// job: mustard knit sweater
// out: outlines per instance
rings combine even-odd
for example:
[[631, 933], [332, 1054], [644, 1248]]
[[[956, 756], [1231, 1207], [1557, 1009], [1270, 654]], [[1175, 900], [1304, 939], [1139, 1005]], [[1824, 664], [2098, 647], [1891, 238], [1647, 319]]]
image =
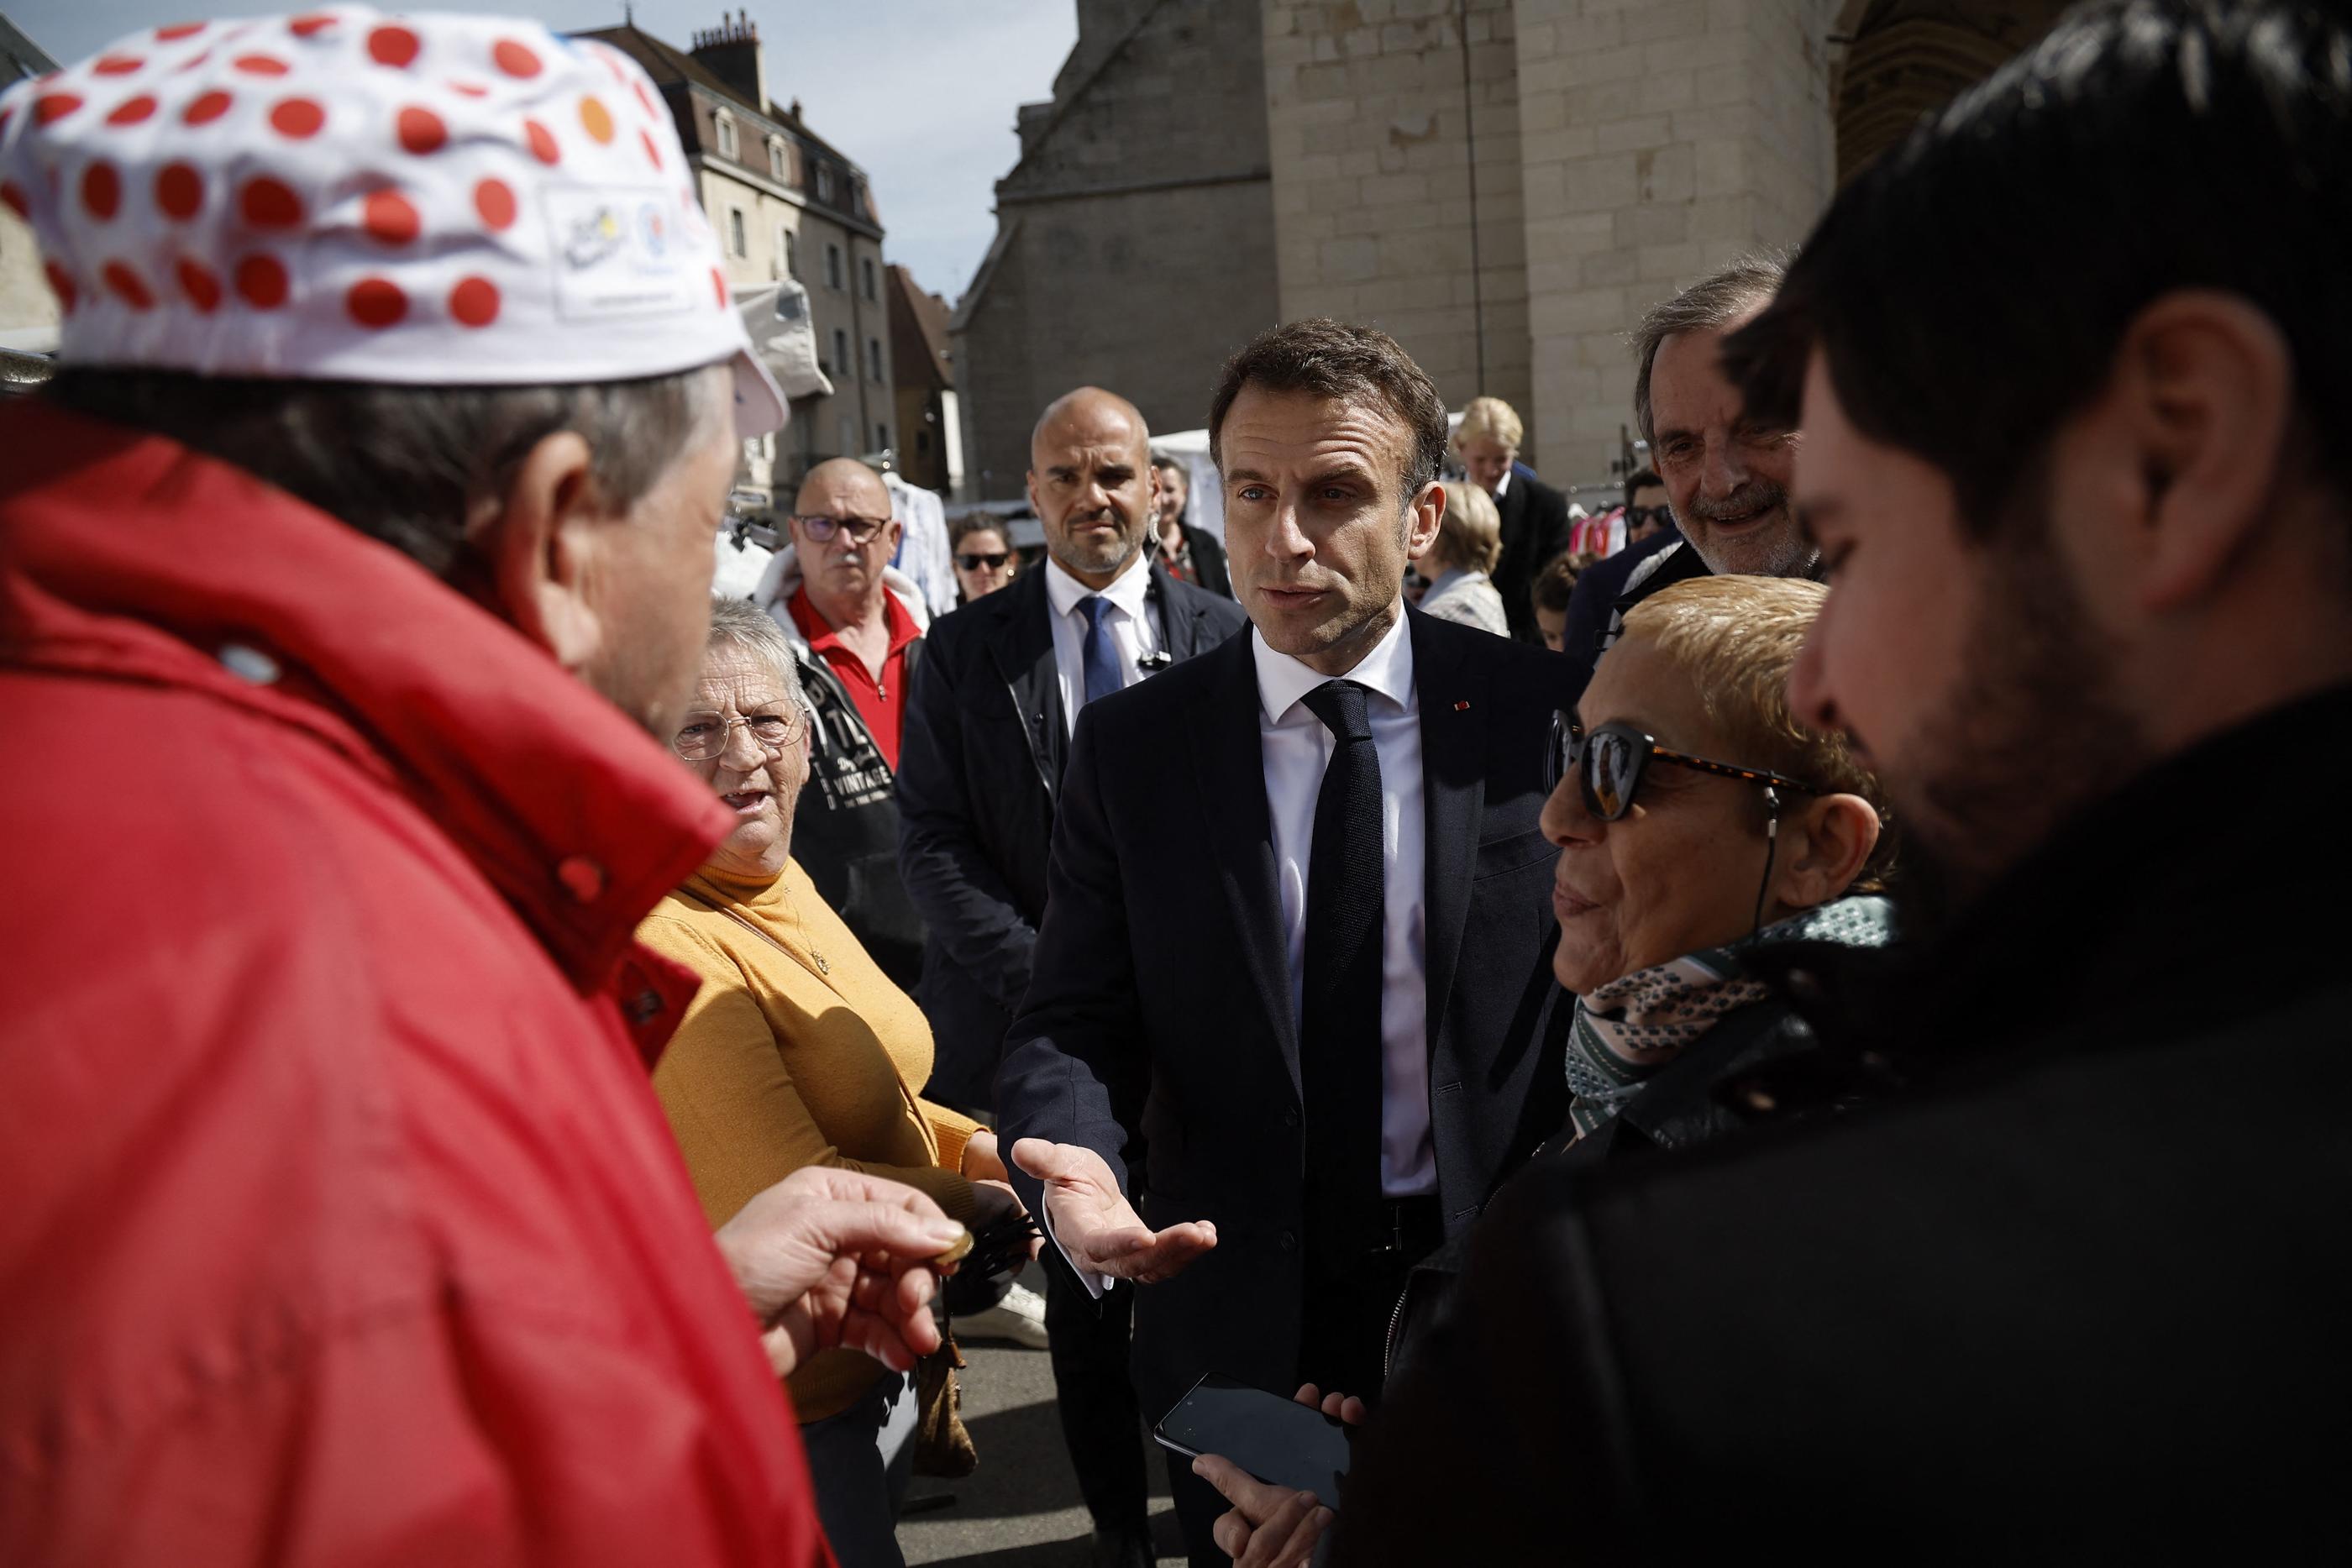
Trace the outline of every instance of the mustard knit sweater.
[[[655, 1071], [654, 1082], [709, 1224], [718, 1228], [757, 1193], [804, 1166], [824, 1165], [868, 1173], [917, 1186], [957, 1219], [969, 1222], [975, 1213], [972, 1185], [958, 1172], [964, 1145], [979, 1124], [914, 1094], [931, 1071], [934, 1041], [921, 1010], [875, 964], [795, 861], [768, 882], [704, 869], [685, 884], [715, 910], [672, 894], [647, 916], [637, 935], [646, 946], [705, 977]], [[862, 1353], [829, 1350], [815, 1356], [785, 1382], [802, 1422], [820, 1420], [850, 1406], [884, 1371]], [[780, 952], [719, 910], [736, 910], [787, 951]]]

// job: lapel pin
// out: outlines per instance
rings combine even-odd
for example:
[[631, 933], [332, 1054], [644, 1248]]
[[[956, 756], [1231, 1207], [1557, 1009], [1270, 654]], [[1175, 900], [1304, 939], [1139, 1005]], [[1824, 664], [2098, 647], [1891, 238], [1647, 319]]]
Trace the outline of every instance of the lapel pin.
[[1465, 699], [1456, 701], [1453, 706], [1454, 712], [1464, 712], [1469, 710], [1471, 705], [1469, 701]]

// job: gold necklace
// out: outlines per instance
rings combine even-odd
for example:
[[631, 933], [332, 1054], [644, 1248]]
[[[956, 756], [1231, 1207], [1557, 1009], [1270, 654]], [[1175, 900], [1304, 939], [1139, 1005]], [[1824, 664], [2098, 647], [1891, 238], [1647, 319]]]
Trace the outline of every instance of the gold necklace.
[[806, 948], [820, 977], [829, 977], [830, 969], [829, 963], [808, 937], [804, 923], [799, 914], [795, 898], [787, 880], [783, 885], [787, 904], [794, 924], [796, 934]]

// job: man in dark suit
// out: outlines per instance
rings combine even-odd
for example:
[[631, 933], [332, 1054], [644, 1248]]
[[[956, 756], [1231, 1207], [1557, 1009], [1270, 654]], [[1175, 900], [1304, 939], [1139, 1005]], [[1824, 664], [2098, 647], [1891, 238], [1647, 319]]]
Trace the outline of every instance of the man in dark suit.
[[[1000, 1049], [1029, 979], [1038, 925], [1046, 906], [1046, 864], [1071, 725], [1090, 699], [1139, 682], [1222, 642], [1245, 622], [1238, 605], [1170, 577], [1148, 549], [1154, 487], [1143, 418], [1125, 399], [1083, 388], [1049, 405], [1033, 435], [1029, 492], [1046, 537], [1047, 564], [933, 624], [924, 674], [912, 695], [898, 779], [902, 878], [928, 929], [921, 997], [939, 1050], [930, 1098], [978, 1109], [992, 1103]], [[1046, 1261], [1046, 1317], [1064, 1433], [1095, 1525], [1097, 1561], [1121, 1568], [1151, 1561], [1139, 1409], [1128, 1372], [1130, 1290], [1099, 1307], [1055, 1258]], [[1181, 840], [1189, 824], [1169, 824]]]
[[[1559, 656], [1407, 612], [1401, 593], [1406, 560], [1431, 542], [1443, 512], [1446, 414], [1426, 376], [1385, 333], [1321, 319], [1270, 330], [1231, 361], [1211, 413], [1238, 596], [1255, 631], [1089, 710], [1077, 727], [1060, 800], [1046, 909], [1024, 1010], [1008, 1036], [997, 1094], [1018, 1188], [1088, 1284], [1137, 1279], [1135, 1370], [1147, 1416], [1156, 1418], [1211, 1370], [1286, 1393], [1303, 1379], [1374, 1394], [1393, 1304], [1409, 1266], [1475, 1217], [1493, 1187], [1563, 1115], [1561, 1065], [1550, 1015], [1551, 851], [1538, 829], [1543, 749], [1568, 674]], [[1224, 1504], [1179, 1462], [1171, 1476], [1195, 1562], [1218, 1562], [1208, 1529]], [[1142, 1136], [1144, 1218], [1129, 1205], [1123, 1148]]]
[[1158, 484], [1154, 543], [1157, 559], [1173, 576], [1230, 600], [1234, 596], [1225, 555], [1217, 539], [1204, 529], [1184, 522], [1190, 483], [1184, 465], [1172, 457], [1159, 455], [1151, 460]]
[[1512, 637], [1518, 641], [1541, 647], [1541, 631], [1535, 620], [1530, 591], [1537, 572], [1568, 546], [1569, 520], [1566, 497], [1516, 458], [1523, 435], [1523, 423], [1510, 405], [1499, 398], [1482, 396], [1470, 401], [1453, 438], [1467, 477], [1489, 493], [1500, 517], [1503, 554], [1489, 577], [1502, 601]]

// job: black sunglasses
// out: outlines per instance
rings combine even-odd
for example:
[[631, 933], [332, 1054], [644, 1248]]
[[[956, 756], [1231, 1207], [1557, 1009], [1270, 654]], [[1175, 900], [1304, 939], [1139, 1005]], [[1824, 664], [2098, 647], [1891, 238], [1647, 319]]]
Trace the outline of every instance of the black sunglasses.
[[1653, 523], [1670, 527], [1675, 524], [1671, 507], [1666, 504], [1652, 507], [1626, 507], [1624, 513], [1624, 519], [1629, 528], [1638, 528]]
[[992, 570], [1002, 569], [1010, 558], [1010, 551], [988, 553], [967, 553], [957, 555], [956, 560], [959, 567], [968, 572], [981, 570], [983, 567]]
[[1600, 821], [1619, 821], [1632, 810], [1650, 761], [1654, 758], [1672, 764], [1771, 789], [1788, 789], [1809, 795], [1820, 793], [1812, 787], [1779, 774], [1737, 767], [1672, 751], [1630, 724], [1612, 722], [1599, 726], [1588, 735], [1571, 715], [1555, 711], [1545, 762], [1544, 785], [1548, 796], [1571, 773], [1580, 773], [1583, 804]]

